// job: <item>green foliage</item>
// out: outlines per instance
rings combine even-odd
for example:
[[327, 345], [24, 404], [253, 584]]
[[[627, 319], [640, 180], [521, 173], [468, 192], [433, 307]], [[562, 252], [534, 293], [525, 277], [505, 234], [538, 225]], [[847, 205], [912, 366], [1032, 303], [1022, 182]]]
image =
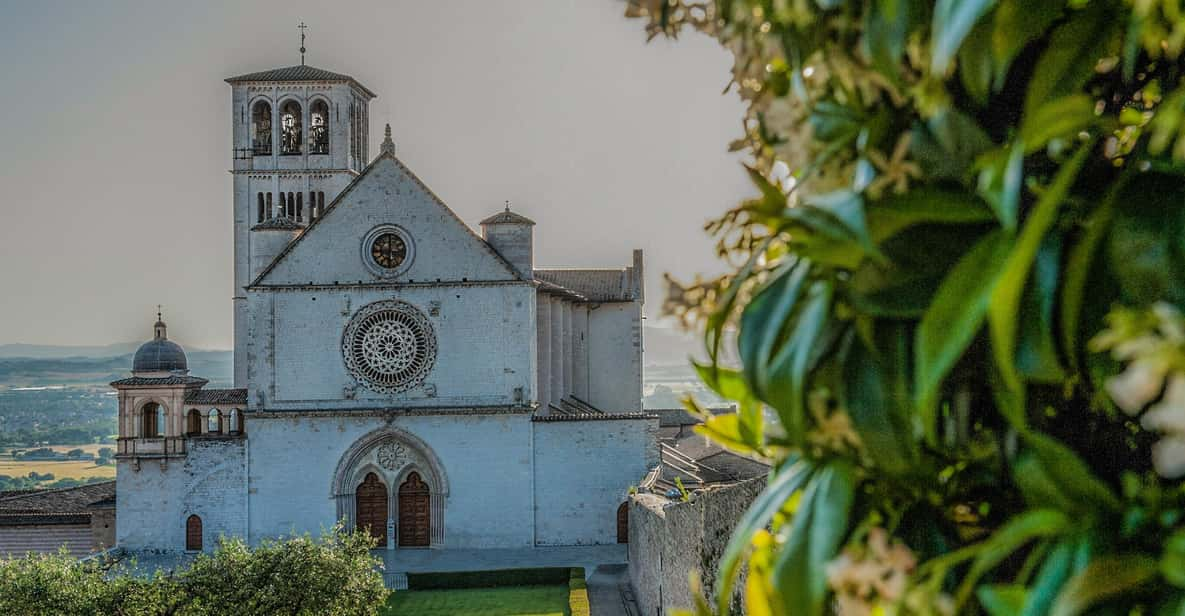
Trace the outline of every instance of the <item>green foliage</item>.
[[378, 613], [383, 616], [491, 616], [495, 615], [568, 616], [570, 589], [565, 583], [560, 585], [415, 591], [392, 593], [386, 606]]
[[591, 612], [585, 576], [585, 570], [582, 566], [570, 569], [569, 588], [568, 616], [589, 616]]
[[776, 471], [740, 523], [723, 555], [715, 604], [689, 607], [727, 612], [736, 573], [746, 563], [749, 613], [1041, 614], [1174, 613], [1185, 605], [1185, 381], [1185, 14], [1176, 0], [627, 0], [627, 15], [645, 19], [648, 34], [674, 37], [687, 28], [715, 38], [733, 55], [732, 84], [746, 105], [743, 134], [730, 148], [745, 151], [755, 194], [709, 225], [718, 253], [737, 267], [719, 279], [671, 284], [665, 311], [703, 330], [709, 363], [695, 367], [707, 387], [738, 404], [736, 415], [713, 416], [697, 430], [736, 451], [769, 462]]
[[528, 569], [509, 569], [482, 571], [417, 573], [408, 573], [408, 584], [410, 590], [423, 590], [512, 586], [552, 585], [569, 583], [570, 568], [530, 568]]
[[0, 613], [16, 615], [54, 614], [215, 616], [220, 615], [333, 615], [346, 616], [375, 614], [388, 595], [370, 551], [374, 541], [364, 533], [347, 534], [337, 529], [319, 538], [305, 536], [279, 541], [266, 541], [252, 549], [240, 540], [223, 540], [215, 551], [199, 555], [191, 564], [173, 572], [158, 571], [150, 577], [133, 574], [127, 563], [96, 559], [80, 561], [64, 553], [56, 555], [35, 555], [0, 561]]

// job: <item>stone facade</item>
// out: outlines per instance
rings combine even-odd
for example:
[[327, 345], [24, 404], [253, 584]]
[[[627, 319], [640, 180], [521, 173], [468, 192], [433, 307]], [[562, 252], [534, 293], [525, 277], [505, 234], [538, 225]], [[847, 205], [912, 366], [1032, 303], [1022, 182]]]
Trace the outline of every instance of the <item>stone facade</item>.
[[[695, 494], [690, 502], [675, 502], [654, 494], [638, 494], [631, 497], [629, 512], [629, 576], [641, 614], [652, 615], [672, 614], [677, 610], [685, 610], [694, 606], [689, 584], [689, 575], [694, 571], [699, 571], [705, 594], [714, 603], [719, 562], [736, 525], [756, 496], [765, 488], [765, 478], [757, 478]], [[734, 587], [732, 614], [745, 614], [742, 602], [745, 572], [742, 568]]]
[[[232, 78], [235, 223], [235, 386], [234, 390], [210, 390], [186, 369], [184, 354], [167, 336], [162, 322], [130, 377], [113, 383], [120, 400], [118, 543], [131, 550], [209, 549], [223, 535], [254, 541], [294, 533], [317, 533], [338, 523], [370, 530], [387, 549], [495, 548], [616, 543], [615, 510], [657, 460], [657, 418], [641, 414], [642, 257], [637, 250], [626, 267], [603, 269], [537, 269], [533, 253], [534, 222], [506, 209], [480, 222], [480, 233], [468, 226], [396, 157], [390, 131], [373, 161], [368, 157], [366, 108], [373, 94], [351, 77], [303, 66]], [[298, 115], [262, 122], [258, 109], [297, 109], [308, 127], [315, 107], [327, 122], [328, 142], [289, 140], [283, 131]]]

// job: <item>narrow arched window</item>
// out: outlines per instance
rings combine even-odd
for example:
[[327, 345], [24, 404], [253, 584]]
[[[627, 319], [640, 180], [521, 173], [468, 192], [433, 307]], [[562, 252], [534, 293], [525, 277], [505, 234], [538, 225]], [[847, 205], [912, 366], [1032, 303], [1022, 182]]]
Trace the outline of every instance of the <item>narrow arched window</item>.
[[201, 412], [197, 409], [190, 409], [187, 414], [187, 426], [186, 431], [188, 435], [197, 435], [201, 433]]
[[141, 412], [141, 432], [140, 436], [143, 438], [156, 438], [164, 435], [165, 415], [165, 410], [163, 406], [154, 402], [150, 402], [143, 406]]
[[211, 434], [222, 434], [222, 419], [221, 412], [217, 408], [209, 410], [207, 432]]
[[287, 195], [283, 192], [279, 192], [279, 208], [277, 212], [277, 217], [287, 217]]
[[266, 194], [266, 215], [268, 219], [273, 218], [273, 193], [270, 192]]
[[324, 100], [315, 100], [311, 106], [310, 111], [309, 148], [310, 154], [328, 154], [329, 146], [328, 115], [328, 106]]
[[190, 515], [186, 521], [186, 542], [185, 549], [188, 551], [201, 551], [203, 548], [203, 536], [202, 521], [200, 517], [196, 515]]
[[257, 218], [258, 218], [257, 222], [263, 222], [265, 214], [265, 205], [263, 193], [259, 192], [257, 195]]
[[352, 101], [350, 105], [349, 115], [350, 145], [349, 149], [351, 158], [351, 165], [357, 168], [357, 149], [356, 128], [357, 124], [356, 113], [356, 105]]
[[303, 192], [296, 192], [296, 214], [295, 218], [298, 222], [303, 220]]
[[254, 105], [252, 113], [252, 124], [253, 128], [252, 141], [253, 154], [257, 156], [264, 155], [272, 155], [272, 111], [269, 102], [260, 100]]
[[283, 104], [280, 117], [281, 121], [281, 153], [285, 155], [301, 154], [302, 126], [301, 107], [299, 103], [290, 100]]
[[318, 212], [318, 216], [323, 216], [325, 211], [324, 192], [319, 191], [317, 194]]
[[241, 434], [243, 430], [242, 427], [242, 420], [240, 411], [237, 409], [231, 409], [229, 412], [229, 434]]

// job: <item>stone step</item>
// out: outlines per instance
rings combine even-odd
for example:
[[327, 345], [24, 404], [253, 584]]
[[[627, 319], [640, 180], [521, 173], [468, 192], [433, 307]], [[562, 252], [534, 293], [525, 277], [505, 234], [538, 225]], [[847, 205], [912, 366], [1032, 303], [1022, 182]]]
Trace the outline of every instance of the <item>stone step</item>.
[[383, 577], [385, 586], [393, 590], [408, 590], [408, 580], [407, 573], [403, 572], [384, 572]]

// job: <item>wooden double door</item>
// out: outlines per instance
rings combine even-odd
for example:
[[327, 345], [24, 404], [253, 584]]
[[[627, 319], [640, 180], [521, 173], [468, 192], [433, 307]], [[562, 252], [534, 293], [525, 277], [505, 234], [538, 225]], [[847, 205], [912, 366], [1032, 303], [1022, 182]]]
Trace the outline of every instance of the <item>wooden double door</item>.
[[[398, 546], [403, 547], [429, 547], [431, 539], [431, 495], [429, 487], [416, 472], [412, 472], [398, 489]], [[364, 528], [377, 540], [379, 547], [387, 546], [388, 492], [386, 487], [375, 473], [368, 473], [356, 491], [356, 523], [358, 528]]]
[[374, 472], [367, 474], [363, 481], [356, 490], [356, 523], [358, 528], [367, 530], [378, 543], [378, 547], [387, 547], [388, 492], [386, 487]]
[[399, 537], [398, 545], [402, 547], [426, 547], [430, 545], [431, 531], [431, 519], [430, 490], [427, 484], [423, 482], [418, 473], [412, 471], [400, 487], [398, 495], [398, 503], [399, 515], [398, 519]]

